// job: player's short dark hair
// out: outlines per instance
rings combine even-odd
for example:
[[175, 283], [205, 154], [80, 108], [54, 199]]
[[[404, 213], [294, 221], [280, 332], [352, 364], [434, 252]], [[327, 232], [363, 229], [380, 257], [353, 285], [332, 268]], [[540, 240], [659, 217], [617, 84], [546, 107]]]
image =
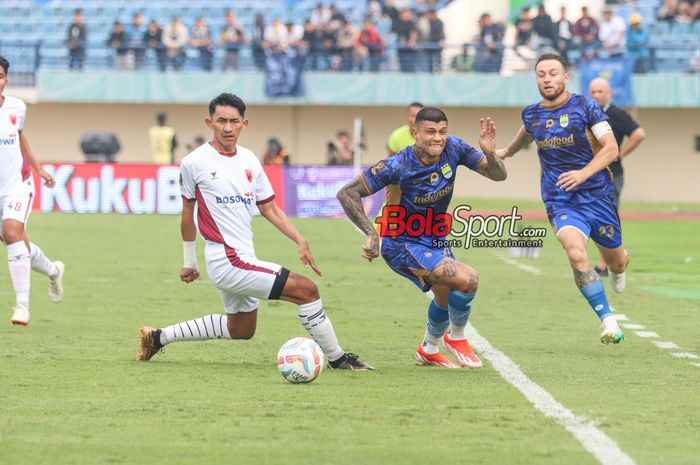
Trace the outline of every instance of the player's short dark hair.
[[561, 63], [565, 71], [568, 71], [568, 65], [565, 59], [559, 55], [558, 55], [554, 53], [545, 53], [539, 57], [535, 64], [535, 70], [541, 61], [553, 60], [557, 61]]
[[418, 102], [413, 102], [408, 105], [408, 109], [416, 107], [420, 108], [424, 108], [424, 106], [422, 103]]
[[417, 114], [415, 120], [416, 125], [423, 121], [429, 121], [437, 123], [444, 121], [447, 122], [447, 116], [443, 111], [438, 108], [434, 107], [423, 107]]
[[229, 106], [237, 109], [242, 117], [245, 117], [246, 106], [240, 97], [230, 93], [222, 93], [213, 99], [212, 99], [209, 105], [209, 113], [211, 117], [216, 110], [216, 106]]
[[5, 75], [7, 75], [10, 67], [10, 63], [9, 62], [4, 56], [0, 55], [0, 67], [2, 67], [5, 73]]

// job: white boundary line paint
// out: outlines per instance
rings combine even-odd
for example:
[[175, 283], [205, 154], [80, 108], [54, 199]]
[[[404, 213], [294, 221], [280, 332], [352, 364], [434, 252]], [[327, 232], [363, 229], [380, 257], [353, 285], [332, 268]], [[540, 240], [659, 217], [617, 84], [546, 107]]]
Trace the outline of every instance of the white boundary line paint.
[[496, 257], [506, 264], [510, 265], [515, 266], [524, 271], [537, 275], [543, 275], [542, 271], [538, 268], [532, 265], [527, 264], [523, 264], [516, 260], [507, 256], [502, 253], [498, 252], [494, 254]]
[[691, 365], [695, 366], [700, 368], [700, 363], [691, 363]]
[[656, 332], [650, 331], [635, 331], [636, 335], [642, 338], [659, 338], [659, 336]]
[[672, 352], [671, 355], [678, 358], [696, 359], [700, 358], [698, 355], [692, 353], [686, 352]]
[[[624, 314], [619, 314], [613, 313], [613, 317], [618, 321], [629, 321], [629, 318]], [[612, 306], [611, 305], [611, 309], [614, 313], [614, 310]]]
[[673, 342], [669, 341], [668, 342], [656, 341], [650, 341], [660, 349], [668, 349], [679, 350], [680, 348], [678, 345]]
[[629, 329], [640, 330], [645, 329], [645, 326], [640, 324], [633, 324], [627, 323], [623, 323], [619, 325], [625, 329]]
[[465, 332], [470, 342], [492, 365], [502, 378], [517, 389], [533, 404], [536, 409], [566, 428], [581, 444], [588, 451], [603, 465], [636, 465], [633, 459], [620, 449], [616, 442], [594, 426], [594, 422], [584, 417], [576, 415], [560, 403], [548, 392], [525, 375], [517, 364], [507, 356], [495, 348], [469, 324]]

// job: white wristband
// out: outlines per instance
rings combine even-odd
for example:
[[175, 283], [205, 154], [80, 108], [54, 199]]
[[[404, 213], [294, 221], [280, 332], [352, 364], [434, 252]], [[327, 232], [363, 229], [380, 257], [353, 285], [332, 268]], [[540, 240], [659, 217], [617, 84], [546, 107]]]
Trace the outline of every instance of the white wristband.
[[183, 241], [183, 267], [196, 270], [197, 269], [196, 246], [195, 248], [196, 241]]

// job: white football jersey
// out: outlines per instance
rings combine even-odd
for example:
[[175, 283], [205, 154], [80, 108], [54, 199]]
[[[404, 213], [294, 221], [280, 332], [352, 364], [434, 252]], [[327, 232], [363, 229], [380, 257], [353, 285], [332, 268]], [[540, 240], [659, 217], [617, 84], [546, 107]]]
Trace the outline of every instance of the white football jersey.
[[225, 244], [239, 254], [255, 256], [251, 224], [256, 205], [272, 201], [275, 196], [271, 185], [258, 159], [252, 151], [237, 145], [235, 154], [221, 154], [209, 143], [205, 143], [186, 156], [180, 164], [181, 194], [188, 199], [196, 199], [196, 225], [202, 237], [208, 241]]
[[26, 117], [26, 106], [24, 102], [17, 98], [9, 96], [5, 96], [5, 100], [0, 107], [0, 196], [6, 194], [15, 186], [22, 181], [23, 158], [21, 152], [19, 138], [19, 132], [23, 129]]

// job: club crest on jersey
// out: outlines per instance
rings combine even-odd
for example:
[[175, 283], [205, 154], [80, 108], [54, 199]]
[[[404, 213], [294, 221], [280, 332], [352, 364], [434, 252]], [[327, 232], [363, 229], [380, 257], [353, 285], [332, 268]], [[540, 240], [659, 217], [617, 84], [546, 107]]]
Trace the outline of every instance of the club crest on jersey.
[[432, 184], [436, 182], [438, 180], [439, 176], [437, 172], [432, 172], [430, 176], [429, 182]]
[[17, 121], [17, 115], [13, 114], [9, 114], [9, 118], [12, 125], [15, 126]]
[[216, 174], [218, 172], [214, 171], [209, 173], [211, 174], [211, 180], [213, 180], [217, 179]]
[[569, 118], [568, 114], [566, 114], [559, 117], [559, 121], [560, 125], [562, 128], [566, 128], [568, 126], [569, 122]]
[[453, 173], [451, 168], [450, 165], [446, 164], [441, 167], [441, 171], [443, 175], [446, 179], [450, 179], [452, 177]]
[[546, 129], [550, 128], [553, 124], [553, 120], [552, 119], [549, 119], [546, 121], [545, 128], [548, 128]]
[[245, 172], [247, 180], [251, 183], [252, 183], [253, 179], [252, 172], [250, 169], [246, 169]]

